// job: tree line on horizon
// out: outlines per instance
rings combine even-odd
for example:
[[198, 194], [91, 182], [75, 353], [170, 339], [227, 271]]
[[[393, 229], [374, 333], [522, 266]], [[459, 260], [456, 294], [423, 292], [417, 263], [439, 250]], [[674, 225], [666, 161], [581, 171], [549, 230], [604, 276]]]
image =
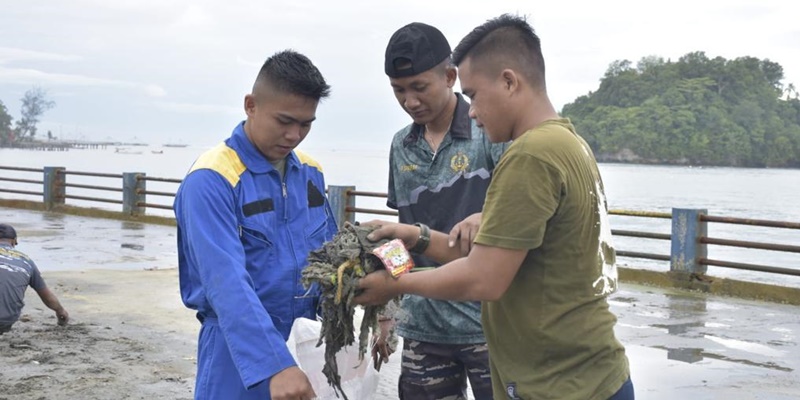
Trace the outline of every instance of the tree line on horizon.
[[[635, 66], [628, 60], [613, 61], [602, 78], [598, 89], [580, 97], [563, 107], [561, 114], [571, 119], [580, 135], [586, 139], [599, 161], [664, 164], [751, 167], [800, 167], [800, 95], [793, 84], [784, 85], [783, 67], [774, 61], [747, 56], [728, 60], [722, 57], [709, 58], [703, 51], [687, 53], [674, 62], [657, 56], [643, 57]], [[37, 140], [37, 124], [44, 113], [56, 104], [47, 98], [47, 92], [40, 88], [31, 88], [22, 97], [21, 117], [15, 122], [0, 98], [0, 146], [8, 146]], [[48, 140], [56, 139], [48, 132]]]
[[598, 160], [640, 163], [750, 167], [800, 167], [800, 99], [794, 84], [784, 85], [783, 67], [775, 62], [747, 56], [728, 60], [722, 57], [709, 58], [703, 51], [687, 53], [674, 62], [657, 56], [644, 57], [634, 66], [629, 60], [619, 60], [610, 64], [597, 89], [562, 107], [562, 115], [570, 118], [579, 133], [590, 145]]

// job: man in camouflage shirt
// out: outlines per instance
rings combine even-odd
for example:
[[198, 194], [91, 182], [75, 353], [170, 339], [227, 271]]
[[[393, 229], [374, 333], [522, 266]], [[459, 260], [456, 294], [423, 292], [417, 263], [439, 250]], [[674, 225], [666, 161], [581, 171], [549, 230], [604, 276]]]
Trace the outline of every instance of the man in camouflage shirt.
[[[435, 27], [415, 22], [400, 28], [391, 38], [386, 50], [385, 69], [398, 102], [414, 121], [395, 134], [391, 147], [387, 206], [399, 210], [399, 222], [425, 224], [434, 230], [448, 232], [468, 217], [479, 218], [493, 169], [505, 148], [505, 144], [493, 145], [469, 117], [469, 105], [461, 95], [453, 92], [457, 72], [450, 60], [450, 47], [444, 35]], [[402, 311], [394, 316], [398, 334], [404, 338], [399, 393], [400, 399], [466, 399], [466, 383], [468, 377], [476, 400], [492, 398], [487, 345], [480, 322], [480, 304], [476, 302], [453, 302], [432, 300], [418, 296], [406, 296], [402, 302]], [[415, 264], [419, 267], [434, 267], [439, 264], [415, 254]], [[389, 352], [381, 347], [385, 342], [381, 339], [376, 347], [387, 358]], [[461, 239], [470, 244], [472, 236]], [[425, 249], [412, 249], [420, 253]]]

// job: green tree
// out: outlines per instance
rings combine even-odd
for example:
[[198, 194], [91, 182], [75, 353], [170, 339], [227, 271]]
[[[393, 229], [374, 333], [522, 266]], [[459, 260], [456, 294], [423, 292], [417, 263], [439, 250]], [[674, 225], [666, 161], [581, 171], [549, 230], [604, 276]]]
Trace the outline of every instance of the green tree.
[[21, 113], [21, 117], [17, 122], [17, 134], [21, 140], [31, 140], [35, 137], [37, 130], [37, 125], [42, 115], [48, 110], [55, 106], [55, 102], [48, 99], [46, 91], [40, 88], [33, 88], [25, 92], [21, 100], [22, 104]]
[[760, 68], [768, 82], [771, 85], [777, 90], [779, 94], [783, 92], [783, 86], [782, 81], [784, 78], [783, 67], [777, 63], [771, 61], [767, 59], [761, 61], [761, 68]]
[[783, 66], [775, 62], [746, 56], [728, 60], [721, 57], [709, 58], [702, 50], [686, 54], [674, 62], [655, 56], [644, 57], [633, 66], [629, 60], [618, 60], [610, 64], [597, 89], [564, 106], [562, 115], [570, 117], [580, 133], [588, 141], [599, 160], [622, 160], [655, 163], [765, 167], [800, 167], [800, 96], [792, 83], [784, 84]]
[[11, 116], [8, 112], [6, 107], [0, 99], [0, 146], [7, 146], [11, 143], [12, 137], [12, 133], [11, 126], [13, 118]]

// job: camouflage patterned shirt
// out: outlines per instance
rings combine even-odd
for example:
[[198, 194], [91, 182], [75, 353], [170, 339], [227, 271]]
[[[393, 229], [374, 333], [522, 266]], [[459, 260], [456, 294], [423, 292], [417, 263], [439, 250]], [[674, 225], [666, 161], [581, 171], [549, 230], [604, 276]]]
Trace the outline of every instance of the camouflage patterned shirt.
[[[425, 127], [412, 123], [396, 133], [391, 146], [389, 180], [387, 206], [399, 211], [399, 221], [403, 223], [424, 223], [434, 230], [448, 233], [454, 225], [470, 215], [481, 212], [493, 169], [507, 146], [503, 144], [491, 144], [485, 134], [468, 116], [469, 104], [457, 93], [457, 103], [450, 129], [435, 153], [423, 137]], [[465, 344], [485, 342], [480, 321], [480, 302], [456, 302], [432, 300], [417, 296], [409, 295], [403, 298], [401, 315], [396, 316], [398, 334], [405, 338], [432, 343]], [[439, 266], [432, 261], [417, 255], [414, 262], [420, 267]]]

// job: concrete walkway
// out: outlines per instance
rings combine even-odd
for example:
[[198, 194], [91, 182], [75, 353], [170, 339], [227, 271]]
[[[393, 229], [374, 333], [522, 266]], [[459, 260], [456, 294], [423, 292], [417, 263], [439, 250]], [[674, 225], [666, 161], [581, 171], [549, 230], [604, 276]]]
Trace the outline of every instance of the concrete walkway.
[[[800, 398], [800, 349], [798, 345], [800, 330], [800, 307], [711, 296], [665, 289], [623, 284], [621, 290], [610, 298], [611, 307], [618, 317], [617, 334], [628, 350], [637, 397], [641, 399], [766, 399], [775, 400]], [[173, 268], [177, 267], [175, 228], [141, 223], [89, 218], [24, 210], [0, 208], [0, 222], [13, 223], [19, 234], [19, 249], [29, 254], [38, 264], [46, 277], [48, 271], [64, 270]], [[395, 392], [399, 354], [395, 354], [390, 363], [381, 372], [380, 400], [396, 398]]]

